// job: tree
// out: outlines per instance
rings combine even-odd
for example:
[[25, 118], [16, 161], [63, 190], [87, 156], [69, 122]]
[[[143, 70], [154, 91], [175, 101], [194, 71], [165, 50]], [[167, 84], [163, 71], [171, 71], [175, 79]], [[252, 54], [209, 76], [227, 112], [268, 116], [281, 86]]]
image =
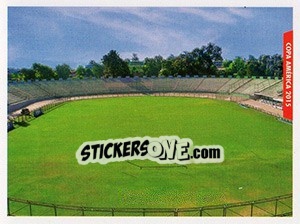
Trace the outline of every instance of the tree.
[[162, 63], [162, 67], [160, 71], [159, 72], [159, 76], [166, 76], [164, 77], [173, 76], [175, 74], [175, 70], [173, 64], [175, 60], [175, 56], [174, 55], [170, 55], [168, 58], [163, 60]]
[[246, 75], [246, 64], [244, 59], [240, 57], [236, 57], [230, 65], [229, 67], [230, 67], [233, 74], [233, 75], [242, 77]]
[[85, 66], [87, 70], [88, 69], [92, 69], [93, 66], [97, 64], [94, 60], [90, 60], [89, 64]]
[[57, 79], [57, 74], [55, 73], [51, 67], [37, 63], [34, 63], [32, 66], [32, 68], [35, 72], [35, 76], [36, 78], [41, 80], [42, 79], [50, 80], [53, 79]]
[[225, 71], [225, 75], [230, 75], [243, 77], [247, 75], [246, 63], [245, 59], [244, 59], [240, 57], [236, 57], [233, 61], [229, 60], [225, 60], [223, 63], [223, 66]]
[[149, 77], [152, 76], [158, 76], [160, 71], [162, 68], [162, 64], [163, 60], [162, 56], [158, 55], [160, 56], [156, 56], [153, 58], [145, 58], [143, 68], [144, 74]]
[[182, 52], [179, 56], [175, 57], [173, 56], [168, 58], [167, 61], [163, 63], [163, 69], [161, 73], [162, 74], [182, 75], [181, 76], [201, 74], [210, 75], [217, 75], [217, 67], [215, 66], [215, 62], [222, 61], [223, 59], [221, 55], [222, 53], [222, 49], [216, 45], [211, 43], [207, 43], [209, 44], [200, 48], [196, 48], [191, 52]]
[[32, 69], [23, 68], [20, 71], [20, 73], [19, 77], [15, 76], [14, 79], [17, 81], [22, 81], [20, 80], [26, 81], [30, 80], [33, 81], [37, 78], [35, 74], [35, 71]]
[[223, 61], [222, 66], [225, 68], [229, 67], [232, 62], [232, 60], [227, 60], [227, 59]]
[[24, 73], [14, 73], [10, 75], [10, 79], [8, 80], [15, 81], [27, 81], [25, 78], [25, 77]]
[[174, 76], [179, 76], [177, 75], [183, 76], [187, 75], [190, 71], [190, 66], [189, 62], [191, 62], [187, 54], [189, 54], [186, 52], [181, 54], [173, 61], [172, 65], [174, 68]]
[[79, 65], [76, 70], [76, 76], [77, 78], [82, 79], [86, 74], [86, 69], [81, 65]]
[[260, 67], [261, 67], [259, 62], [254, 56], [250, 55], [248, 60], [246, 64], [246, 72], [247, 76], [260, 76], [261, 74], [261, 72]]
[[124, 77], [130, 75], [130, 72], [128, 64], [124, 60], [120, 58], [119, 54], [114, 50], [111, 50], [108, 54], [103, 56], [102, 61], [104, 68], [104, 69], [103, 73], [105, 77], [110, 77], [108, 76], [117, 77], [119, 76]]
[[125, 61], [125, 62], [129, 64], [130, 63], [130, 59], [128, 58], [127, 58], [123, 60]]
[[211, 61], [214, 62], [218, 61], [222, 61], [223, 59], [221, 55], [222, 55], [222, 51], [221, 47], [218, 46], [212, 43], [208, 43], [208, 45], [207, 46], [203, 46], [202, 48], [204, 52], [204, 54], [208, 55]]
[[86, 68], [86, 71], [85, 76], [88, 77], [93, 77], [94, 76], [92, 70], [90, 68]]
[[222, 74], [226, 76], [230, 76], [232, 75], [232, 71], [230, 69], [230, 67], [229, 67], [232, 62], [232, 60], [229, 60], [225, 59], [222, 64], [223, 70], [219, 71], [219, 74]]
[[92, 72], [93, 76], [97, 77], [98, 78], [99, 78], [104, 75], [103, 74], [104, 69], [102, 65], [97, 63], [96, 62], [92, 68]]
[[274, 77], [282, 77], [283, 71], [283, 60], [281, 55], [277, 54], [276, 54], [271, 57], [272, 65], [271, 70]]
[[134, 62], [139, 62], [139, 59], [136, 53], [133, 53], [131, 61]]
[[93, 76], [99, 78], [102, 76], [103, 76], [103, 69], [104, 71], [103, 65], [100, 65], [102, 64], [96, 62], [93, 60], [92, 59], [86, 67], [86, 76]]
[[212, 43], [208, 43], [208, 45], [206, 46], [202, 46], [197, 55], [197, 61], [199, 65], [199, 71], [197, 71], [207, 75], [216, 75], [217, 69], [214, 63], [218, 61], [222, 61], [223, 59], [221, 55], [222, 55], [222, 48]]
[[258, 60], [259, 60], [260, 66], [261, 75], [263, 76], [274, 77], [280, 77], [282, 74], [282, 59], [281, 55], [276, 54], [272, 56], [268, 55], [261, 55]]
[[71, 70], [70, 66], [66, 64], [61, 64], [63, 65], [57, 65], [56, 68], [56, 73], [59, 79], [60, 78], [61, 78], [65, 80], [66, 79], [70, 77]]

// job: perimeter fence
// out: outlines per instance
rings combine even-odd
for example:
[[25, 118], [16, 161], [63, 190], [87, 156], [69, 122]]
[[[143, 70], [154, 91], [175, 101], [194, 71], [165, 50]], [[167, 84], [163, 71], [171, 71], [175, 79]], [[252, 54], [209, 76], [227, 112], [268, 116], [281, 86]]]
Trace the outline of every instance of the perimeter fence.
[[266, 216], [272, 217], [277, 216], [292, 216], [292, 194], [288, 194], [279, 196], [250, 201], [217, 205], [186, 208], [117, 208], [91, 207], [67, 205], [63, 205], [39, 202], [15, 198], [9, 197], [7, 203], [9, 216], [212, 216], [216, 217], [221, 216], [237, 217]]

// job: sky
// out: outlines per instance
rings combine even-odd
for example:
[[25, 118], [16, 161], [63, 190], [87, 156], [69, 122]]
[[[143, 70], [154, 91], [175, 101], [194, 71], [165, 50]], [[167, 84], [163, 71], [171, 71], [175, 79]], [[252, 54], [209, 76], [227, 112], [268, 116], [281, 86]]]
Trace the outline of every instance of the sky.
[[224, 59], [233, 59], [238, 56], [247, 58], [251, 55], [258, 57], [263, 54], [269, 55], [282, 54], [282, 36], [284, 32], [293, 29], [292, 22], [293, 13], [292, 8], [272, 8], [268, 7], [232, 8], [226, 7], [222, 8], [196, 7], [8, 7], [8, 67], [19, 68], [30, 68], [33, 63], [41, 63], [55, 68], [56, 65], [65, 63], [75, 68], [79, 65], [87, 65], [90, 60], [101, 61], [102, 57], [111, 50], [116, 50], [123, 59], [132, 58], [133, 52], [142, 60], [146, 57], [153, 57], [159, 54], [165, 58], [172, 54], [176, 56], [185, 51], [191, 51], [210, 42], [222, 47], [222, 55]]

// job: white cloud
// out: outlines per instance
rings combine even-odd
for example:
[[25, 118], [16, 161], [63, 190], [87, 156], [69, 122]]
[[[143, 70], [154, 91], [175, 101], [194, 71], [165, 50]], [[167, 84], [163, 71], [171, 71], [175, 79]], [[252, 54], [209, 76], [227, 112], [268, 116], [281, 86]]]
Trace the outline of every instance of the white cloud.
[[130, 17], [132, 22], [147, 22], [155, 24], [164, 24], [172, 21], [172, 18], [170, 18], [165, 14], [163, 10], [157, 8], [133, 7], [128, 7], [122, 8], [118, 7], [110, 8], [112, 7], [90, 8], [70, 8], [67, 7], [63, 8], [52, 8], [51, 10], [61, 13], [65, 16], [80, 19], [84, 19], [84, 17], [92, 18], [90, 17], [98, 18], [105, 17], [109, 12], [111, 20], [114, 16], [118, 17], [123, 15], [127, 17], [128, 20]]
[[[137, 49], [135, 51], [139, 54], [141, 58], [152, 56], [159, 54], [163, 56], [167, 56], [171, 54], [178, 54], [185, 50], [190, 50], [215, 40], [218, 36], [217, 30], [202, 28], [198, 30], [193, 30], [189, 32], [173, 27], [175, 21], [173, 15], [170, 11], [180, 13], [180, 12], [189, 13], [191, 12], [203, 14], [212, 18], [212, 14], [205, 14], [205, 11], [201, 10], [194, 11], [193, 9], [186, 10], [182, 8], [176, 10], [172, 8], [168, 10], [169, 14], [162, 9], [144, 8], [86, 8], [82, 9], [72, 8], [57, 8], [56, 11], [61, 13], [66, 16], [94, 24], [94, 25], [104, 27], [114, 32], [116, 38], [125, 42], [128, 41], [137, 45]], [[125, 51], [120, 55], [127, 57], [131, 57], [132, 54]], [[127, 14], [137, 16], [139, 19], [128, 16]], [[120, 14], [126, 15], [126, 20], [121, 16]], [[229, 17], [226, 22], [232, 22]], [[105, 14], [105, 12], [109, 12], [109, 14]], [[111, 13], [117, 13], [115, 15]]]
[[217, 8], [213, 9], [213, 8], [209, 10], [205, 10], [200, 8], [179, 8], [179, 12], [189, 14], [195, 15], [207, 21], [218, 23], [227, 24], [232, 24], [236, 23], [237, 20], [232, 16], [228, 13], [227, 13], [223, 10], [221, 10]]
[[163, 10], [156, 8], [133, 7], [129, 7], [127, 8], [103, 8], [99, 9], [99, 11], [104, 12], [114, 13], [121, 14], [125, 14], [137, 17], [136, 19], [138, 19], [136, 21], [142, 20], [144, 22], [146, 21], [151, 23], [163, 25], [162, 24], [168, 23], [172, 21], [172, 18], [170, 18], [165, 14]]
[[[122, 52], [120, 53], [123, 58], [131, 58], [132, 53], [137, 53], [140, 59], [144, 59], [146, 57], [153, 57], [157, 55], [160, 55], [166, 58], [171, 54], [178, 55], [184, 51], [190, 51], [197, 47], [201, 47], [201, 46], [206, 44], [211, 41], [214, 42], [218, 37], [217, 31], [206, 29], [208, 30], [202, 30], [194, 31], [200, 35], [190, 36], [183, 32], [169, 30], [165, 30], [158, 33], [156, 37], [159, 41], [155, 44], [149, 44], [146, 50], [141, 51], [129, 52]], [[201, 34], [202, 38], [198, 38]]]
[[252, 18], [254, 16], [251, 10], [246, 8], [228, 8], [229, 13], [234, 14], [232, 15], [236, 15], [243, 18]]
[[[52, 7], [38, 8], [34, 7], [24, 8], [11, 8], [9, 13], [11, 21], [8, 34], [9, 46], [9, 62], [13, 61], [17, 62], [46, 60], [51, 62], [75, 64], [80, 63], [84, 64], [93, 59], [98, 61], [111, 49], [117, 50], [123, 58], [131, 58], [133, 52], [138, 54], [139, 58], [152, 57], [159, 54], [166, 57], [172, 54], [177, 55], [185, 51], [190, 51], [209, 42], [221, 44], [223, 50], [223, 54], [231, 58], [233, 54], [242, 55], [249, 47], [249, 43], [260, 42], [257, 35], [249, 40], [248, 29], [245, 25], [254, 30], [266, 29], [265, 25], [259, 23], [260, 27], [255, 27], [251, 24], [257, 24], [257, 21], [264, 21], [265, 15], [264, 11], [257, 17], [258, 11], [253, 8], [215, 8], [193, 7]], [[284, 24], [276, 20], [276, 15], [268, 14], [268, 21], [270, 15], [274, 16], [271, 21], [276, 24], [269, 29], [274, 29]], [[255, 49], [251, 46], [251, 52], [255, 50], [261, 52], [261, 45]]]

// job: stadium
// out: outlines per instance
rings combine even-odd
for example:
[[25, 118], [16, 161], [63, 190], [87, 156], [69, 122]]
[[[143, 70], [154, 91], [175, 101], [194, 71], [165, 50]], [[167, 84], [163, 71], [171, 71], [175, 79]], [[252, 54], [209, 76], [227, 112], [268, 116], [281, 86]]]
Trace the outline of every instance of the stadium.
[[[198, 76], [176, 77], [160, 77], [93, 78], [21, 82], [10, 82], [8, 86], [8, 215], [15, 216], [186, 216], [292, 216], [292, 124], [282, 118], [282, 80], [263, 77], [218, 77]], [[218, 144], [224, 146], [225, 160], [220, 164], [163, 165], [146, 160], [142, 161], [137, 160], [111, 163], [106, 165], [90, 164], [83, 166], [78, 164], [75, 157], [76, 150], [84, 142], [119, 138], [151, 136], [158, 137], [164, 135], [175, 135], [185, 138], [191, 138], [196, 145]]]

